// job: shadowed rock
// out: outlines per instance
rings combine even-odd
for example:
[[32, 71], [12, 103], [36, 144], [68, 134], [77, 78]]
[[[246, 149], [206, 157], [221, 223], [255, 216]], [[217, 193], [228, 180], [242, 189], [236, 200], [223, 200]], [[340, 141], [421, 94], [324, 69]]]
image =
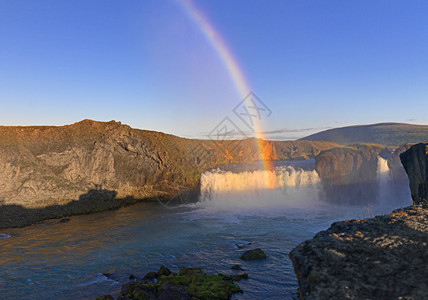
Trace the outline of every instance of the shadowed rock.
[[403, 165], [409, 178], [411, 192], [413, 203], [416, 204], [428, 203], [428, 144], [421, 143], [411, 147], [411, 148], [401, 154], [400, 158]]

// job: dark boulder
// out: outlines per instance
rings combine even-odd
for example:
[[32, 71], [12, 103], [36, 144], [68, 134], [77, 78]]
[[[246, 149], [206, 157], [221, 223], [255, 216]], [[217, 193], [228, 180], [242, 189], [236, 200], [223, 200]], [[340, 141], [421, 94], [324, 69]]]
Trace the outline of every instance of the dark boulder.
[[243, 260], [255, 260], [266, 259], [267, 257], [263, 250], [262, 250], [259, 248], [255, 249], [249, 250], [243, 253], [240, 257]]

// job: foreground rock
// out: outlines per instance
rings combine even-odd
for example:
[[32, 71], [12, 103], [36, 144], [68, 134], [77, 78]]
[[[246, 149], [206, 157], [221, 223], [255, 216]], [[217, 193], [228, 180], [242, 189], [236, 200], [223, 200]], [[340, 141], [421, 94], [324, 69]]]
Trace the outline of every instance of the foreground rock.
[[[243, 279], [247, 279], [248, 275], [245, 273], [238, 275], [228, 276], [221, 274], [215, 275], [211, 275], [203, 273], [200, 268], [184, 268], [180, 269], [179, 273], [173, 273], [165, 267], [163, 265], [158, 272], [151, 272], [146, 275], [143, 280], [131, 282], [123, 285], [120, 295], [117, 299], [120, 300], [165, 299], [178, 299], [182, 300], [193, 299], [209, 299], [226, 300], [236, 293], [242, 293], [242, 290], [234, 282]], [[111, 295], [106, 295], [97, 298], [97, 300], [110, 299], [114, 299]]]
[[416, 204], [428, 203], [428, 144], [421, 143], [411, 147], [411, 148], [401, 154], [400, 158], [409, 178], [411, 192], [413, 203]]
[[299, 284], [301, 299], [428, 299], [428, 293], [428, 227], [428, 205], [414, 206], [395, 211], [389, 215], [363, 220], [355, 220], [333, 223], [328, 230], [319, 232], [314, 238], [303, 243], [291, 251], [290, 256], [292, 260]]

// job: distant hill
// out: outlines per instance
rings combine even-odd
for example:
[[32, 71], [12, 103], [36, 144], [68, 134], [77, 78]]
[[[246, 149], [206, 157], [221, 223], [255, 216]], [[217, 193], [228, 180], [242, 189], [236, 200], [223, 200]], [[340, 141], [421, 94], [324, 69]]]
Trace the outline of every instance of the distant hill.
[[352, 126], [332, 129], [313, 134], [300, 140], [317, 141], [328, 141], [346, 145], [350, 145], [358, 143], [371, 143], [380, 144], [388, 146], [397, 146], [408, 143], [428, 142], [428, 125], [416, 125], [401, 123], [381, 123], [379, 124]]

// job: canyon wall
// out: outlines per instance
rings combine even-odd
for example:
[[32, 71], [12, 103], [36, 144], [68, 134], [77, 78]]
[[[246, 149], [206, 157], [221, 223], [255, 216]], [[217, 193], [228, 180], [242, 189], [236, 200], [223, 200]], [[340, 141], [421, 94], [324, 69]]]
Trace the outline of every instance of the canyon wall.
[[[399, 154], [411, 146], [407, 144], [394, 148], [373, 144], [358, 144], [352, 146], [329, 149], [321, 152], [316, 158], [316, 169], [321, 179], [321, 192], [323, 200], [331, 202], [352, 204], [371, 203], [377, 198], [380, 172], [387, 172], [391, 176], [391, 180], [396, 182], [397, 188], [407, 187], [407, 178], [399, 159]], [[387, 165], [381, 166], [382, 162], [386, 161]]]
[[[309, 158], [313, 157], [323, 150], [338, 147], [335, 143], [302, 141], [290, 142], [274, 142], [259, 140], [253, 138], [240, 141], [216, 141], [188, 139], [157, 132], [133, 129], [118, 122], [99, 122], [85, 120], [71, 125], [58, 127], [48, 126], [26, 127], [0, 127], [0, 202], [5, 205], [18, 205], [28, 208], [40, 208], [52, 205], [62, 205], [82, 197], [123, 198], [148, 199], [154, 197], [172, 197], [197, 186], [201, 172], [221, 164], [250, 162], [262, 159], [280, 160]], [[258, 150], [263, 148], [263, 154]]]

